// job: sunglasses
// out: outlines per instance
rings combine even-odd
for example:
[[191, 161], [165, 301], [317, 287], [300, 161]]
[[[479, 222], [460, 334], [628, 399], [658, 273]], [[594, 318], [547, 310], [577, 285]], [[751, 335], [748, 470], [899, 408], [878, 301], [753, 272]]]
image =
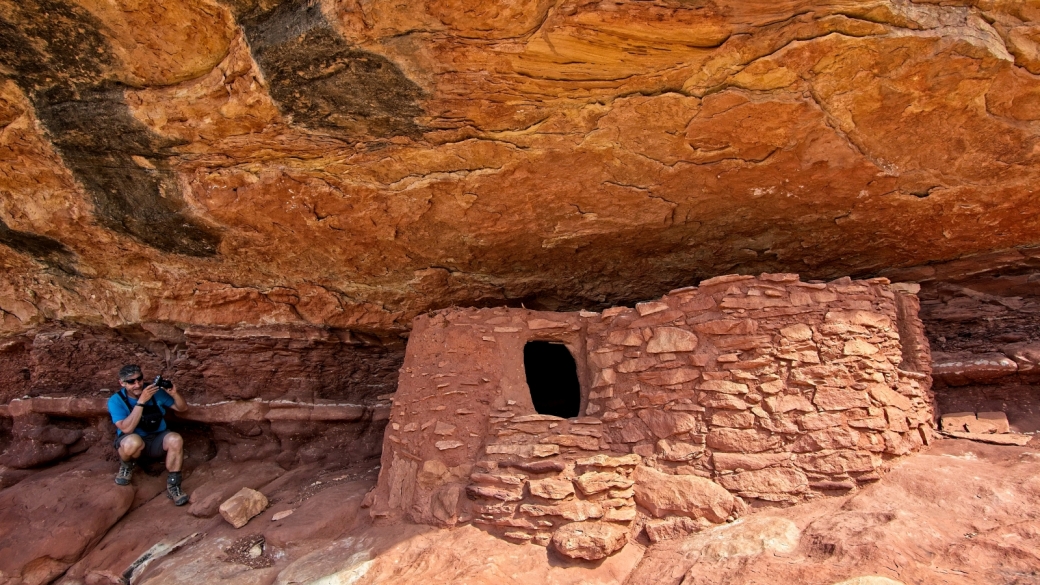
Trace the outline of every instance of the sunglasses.
[[128, 379], [124, 380], [124, 383], [128, 385], [133, 385], [139, 383], [143, 381], [143, 377], [135, 377], [137, 378]]

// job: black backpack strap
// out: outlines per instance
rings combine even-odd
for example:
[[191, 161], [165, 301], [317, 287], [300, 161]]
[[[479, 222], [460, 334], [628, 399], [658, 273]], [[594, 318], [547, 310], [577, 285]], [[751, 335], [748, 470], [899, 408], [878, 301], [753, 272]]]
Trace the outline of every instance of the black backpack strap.
[[165, 407], [160, 404], [155, 394], [147, 403], [158, 409], [163, 416], [165, 417], [167, 410]]

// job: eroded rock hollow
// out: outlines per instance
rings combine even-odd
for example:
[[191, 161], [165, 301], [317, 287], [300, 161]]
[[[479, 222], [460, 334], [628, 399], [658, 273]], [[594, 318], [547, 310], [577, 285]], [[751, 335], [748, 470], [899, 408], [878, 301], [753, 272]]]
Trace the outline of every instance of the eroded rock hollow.
[[[317, 582], [452, 582], [477, 572], [494, 582], [601, 583], [753, 582], [761, 573], [806, 583], [1029, 582], [1040, 565], [1037, 512], [1021, 503], [1040, 494], [1030, 434], [1040, 430], [1040, 203], [1040, 3], [1036, 0], [909, 0], [751, 2], [732, 0], [171, 0], [0, 0], [0, 583]], [[114, 427], [104, 406], [127, 362], [177, 381], [191, 408], [171, 421], [185, 435], [187, 514], [162, 498], [161, 464], [114, 492]], [[565, 345], [573, 362], [574, 396], [531, 400], [521, 354], [527, 341]], [[244, 488], [260, 491], [269, 507], [240, 530], [217, 524], [220, 504]], [[990, 503], [986, 486], [963, 478], [999, 474], [1006, 499]], [[434, 360], [437, 333], [468, 341]], [[693, 512], [683, 493], [697, 493], [712, 504]], [[640, 495], [641, 479], [672, 495]], [[946, 492], [934, 492], [927, 470], [944, 479]], [[494, 562], [473, 565], [465, 549]]]

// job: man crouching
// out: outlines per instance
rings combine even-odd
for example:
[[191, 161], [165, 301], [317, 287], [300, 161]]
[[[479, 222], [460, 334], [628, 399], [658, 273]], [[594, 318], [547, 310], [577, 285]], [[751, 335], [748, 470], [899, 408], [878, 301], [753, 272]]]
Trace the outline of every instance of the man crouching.
[[119, 381], [122, 388], [108, 400], [108, 410], [117, 429], [115, 445], [122, 462], [115, 478], [115, 484], [126, 486], [130, 483], [136, 461], [142, 455], [152, 458], [162, 458], [164, 453], [167, 472], [167, 496], [178, 506], [186, 504], [189, 498], [181, 489], [181, 469], [183, 457], [183, 440], [180, 434], [168, 431], [164, 416], [168, 407], [180, 413], [188, 409], [188, 405], [173, 383], [159, 377], [146, 386], [141, 368], [136, 365], [127, 365], [119, 370]]

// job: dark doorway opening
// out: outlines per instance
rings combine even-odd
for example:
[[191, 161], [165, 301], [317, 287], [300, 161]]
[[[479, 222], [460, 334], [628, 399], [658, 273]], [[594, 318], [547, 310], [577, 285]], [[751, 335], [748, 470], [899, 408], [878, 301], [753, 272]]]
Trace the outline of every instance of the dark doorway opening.
[[543, 341], [531, 341], [524, 346], [524, 363], [527, 382], [531, 392], [531, 398], [537, 413], [565, 418], [578, 417], [580, 408], [581, 396], [575, 361], [569, 350], [562, 344]]

